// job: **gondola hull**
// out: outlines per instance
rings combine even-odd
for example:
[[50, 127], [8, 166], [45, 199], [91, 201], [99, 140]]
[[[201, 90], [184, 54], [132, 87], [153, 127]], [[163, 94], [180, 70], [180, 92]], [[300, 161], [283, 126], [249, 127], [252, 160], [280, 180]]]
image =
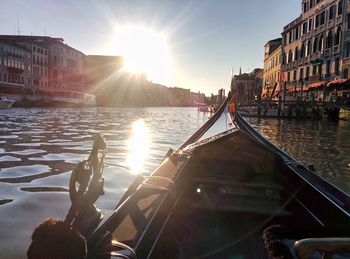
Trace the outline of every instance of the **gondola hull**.
[[[265, 229], [272, 225], [282, 225], [293, 232], [283, 238], [291, 241], [314, 236], [349, 236], [350, 230], [349, 197], [344, 193], [318, 176], [310, 169], [302, 165], [266, 140], [250, 127], [237, 113], [234, 117], [232, 128], [217, 135], [202, 139], [201, 138], [222, 114], [226, 113], [227, 101], [212, 118], [175, 152], [170, 152], [157, 170], [148, 178], [137, 178], [113, 213], [88, 239], [90, 251], [99, 251], [100, 242], [109, 232], [111, 239], [128, 246], [128, 250], [112, 245], [115, 257], [127, 254], [127, 258], [132, 258], [132, 253], [139, 258], [267, 258], [266, 247], [262, 238]], [[91, 252], [90, 257], [99, 256]]]

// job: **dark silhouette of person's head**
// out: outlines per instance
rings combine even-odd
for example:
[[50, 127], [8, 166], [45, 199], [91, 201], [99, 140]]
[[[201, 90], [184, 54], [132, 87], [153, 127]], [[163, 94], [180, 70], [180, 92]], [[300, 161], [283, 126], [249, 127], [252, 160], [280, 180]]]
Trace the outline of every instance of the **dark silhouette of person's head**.
[[39, 225], [34, 231], [32, 235], [32, 242], [27, 252], [28, 259], [82, 259], [86, 258], [87, 251], [86, 248], [86, 241], [84, 237], [78, 232], [72, 229], [67, 225], [63, 222], [55, 219], [48, 219]]

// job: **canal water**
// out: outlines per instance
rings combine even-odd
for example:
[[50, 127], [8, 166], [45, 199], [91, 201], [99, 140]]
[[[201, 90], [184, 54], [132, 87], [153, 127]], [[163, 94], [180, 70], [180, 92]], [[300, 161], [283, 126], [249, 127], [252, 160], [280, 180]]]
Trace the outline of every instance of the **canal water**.
[[[97, 206], [102, 209], [112, 209], [131, 183], [137, 174], [149, 174], [156, 168], [169, 148], [177, 148], [200, 126], [208, 120], [208, 114], [198, 113], [196, 108], [133, 108], [49, 109], [17, 109], [0, 110], [0, 258], [23, 258], [30, 241], [30, 235], [37, 224], [50, 217], [64, 219], [70, 204], [68, 192], [68, 186], [71, 170], [78, 161], [87, 158], [92, 145], [93, 134], [100, 133], [107, 137], [108, 153], [105, 160], [105, 195], [99, 199]], [[350, 194], [350, 123], [344, 122], [330, 123], [326, 121], [265, 120], [249, 119], [250, 123], [260, 132], [275, 144], [306, 164], [313, 164], [319, 174]]]

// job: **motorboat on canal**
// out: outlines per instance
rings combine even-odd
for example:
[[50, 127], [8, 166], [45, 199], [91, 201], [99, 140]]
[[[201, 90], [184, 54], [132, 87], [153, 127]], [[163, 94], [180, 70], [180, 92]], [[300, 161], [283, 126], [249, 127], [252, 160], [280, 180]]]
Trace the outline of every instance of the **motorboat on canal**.
[[12, 107], [12, 106], [15, 102], [15, 100], [11, 99], [10, 100], [7, 96], [1, 95], [0, 96], [0, 109], [7, 109]]
[[[158, 168], [148, 177], [138, 176], [126, 192], [113, 211], [106, 212], [97, 210], [93, 213], [70, 213], [81, 217], [73, 220], [72, 227], [80, 230], [88, 240], [88, 258], [309, 258], [310, 253], [317, 258], [335, 253], [341, 258], [348, 258], [350, 227], [350, 199], [348, 195], [318, 176], [310, 166], [303, 165], [259, 135], [240, 115], [227, 112], [230, 103], [228, 98], [218, 111], [177, 150], [170, 150]], [[86, 189], [87, 183], [81, 176], [78, 165], [72, 176], [70, 188], [72, 197], [85, 192], [76, 189], [76, 182]], [[100, 171], [96, 148], [94, 148], [95, 159], [93, 163]], [[102, 178], [102, 174], [94, 173], [90, 183]], [[99, 184], [96, 197], [92, 199], [92, 204], [101, 192]], [[225, 125], [223, 130], [218, 130], [220, 124]]]

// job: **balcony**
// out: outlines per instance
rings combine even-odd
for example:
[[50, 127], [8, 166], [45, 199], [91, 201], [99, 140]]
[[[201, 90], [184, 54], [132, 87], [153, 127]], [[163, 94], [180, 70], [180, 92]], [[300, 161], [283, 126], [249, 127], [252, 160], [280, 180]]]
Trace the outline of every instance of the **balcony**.
[[338, 16], [336, 18], [335, 24], [338, 25], [340, 23], [342, 23], [342, 15]]
[[307, 63], [309, 63], [310, 59], [310, 56], [308, 56], [304, 58], [304, 62]]
[[331, 29], [334, 25], [334, 19], [333, 19], [327, 23], [327, 29]]
[[13, 67], [7, 67], [7, 71], [13, 73], [20, 74], [24, 72], [24, 70], [19, 68]]
[[321, 74], [316, 74], [318, 75], [313, 75], [309, 77], [310, 84], [311, 83], [317, 82], [321, 81]]
[[327, 49], [323, 51], [322, 57], [324, 58], [328, 58], [331, 54], [331, 49]]

